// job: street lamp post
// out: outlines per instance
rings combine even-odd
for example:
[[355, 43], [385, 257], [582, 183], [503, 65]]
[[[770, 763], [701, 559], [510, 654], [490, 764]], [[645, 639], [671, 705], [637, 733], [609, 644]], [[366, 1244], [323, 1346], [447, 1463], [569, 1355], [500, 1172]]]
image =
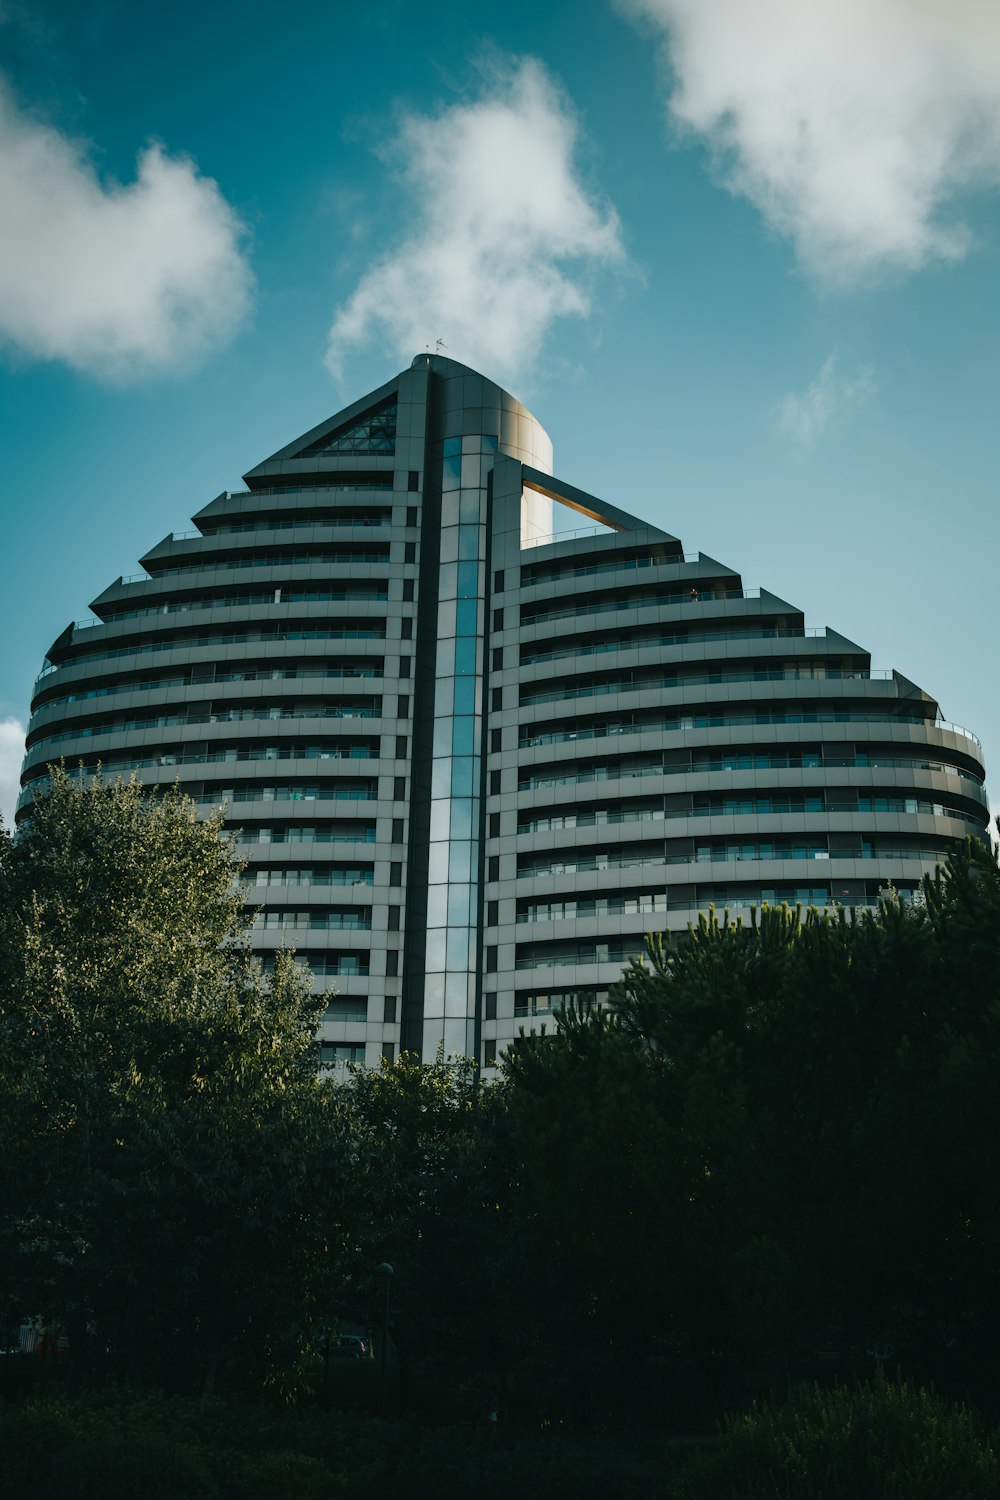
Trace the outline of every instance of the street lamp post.
[[384, 1275], [384, 1294], [381, 1351], [380, 1380], [380, 1415], [384, 1417], [387, 1411], [388, 1349], [388, 1333], [390, 1302], [390, 1290], [393, 1267], [387, 1263], [382, 1263], [376, 1267], [376, 1274]]

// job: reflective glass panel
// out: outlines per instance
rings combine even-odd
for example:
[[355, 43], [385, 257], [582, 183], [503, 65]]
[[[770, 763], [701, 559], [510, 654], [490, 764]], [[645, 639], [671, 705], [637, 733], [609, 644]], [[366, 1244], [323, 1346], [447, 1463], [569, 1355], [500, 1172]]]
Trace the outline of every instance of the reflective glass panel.
[[471, 562], [460, 562], [458, 566], [457, 591], [459, 598], [476, 598], [479, 593], [479, 564]]
[[460, 518], [460, 504], [458, 491], [452, 491], [443, 495], [441, 506], [441, 525], [443, 529], [457, 524]]
[[469, 1041], [466, 1021], [462, 1020], [446, 1020], [443, 1027], [443, 1039], [445, 1056], [465, 1056], [469, 1050]]
[[[471, 840], [473, 836], [473, 799], [465, 798], [454, 798], [451, 804], [451, 836], [457, 840]], [[436, 804], [432, 803], [432, 825], [433, 823], [433, 810]], [[447, 835], [433, 835], [438, 837]]]
[[426, 920], [429, 928], [444, 927], [451, 920], [449, 914], [450, 887], [446, 884], [431, 885], [428, 890], [427, 913]]
[[456, 605], [456, 600], [441, 600], [438, 606], [438, 617], [437, 632], [439, 641], [455, 635]]
[[453, 675], [454, 669], [454, 662], [455, 644], [454, 639], [450, 637], [437, 643], [435, 664], [436, 676], [439, 682], [443, 679]]
[[442, 928], [428, 929], [426, 940], [426, 968], [428, 972], [439, 972], [445, 970], [446, 944], [446, 930]]
[[461, 477], [461, 460], [459, 456], [451, 457], [446, 456], [443, 460], [442, 471], [442, 491], [456, 490], [460, 487]]
[[446, 842], [436, 842], [429, 845], [428, 882], [432, 885], [446, 882], [449, 876], [449, 851], [451, 846]]
[[446, 756], [434, 759], [432, 766], [432, 798], [446, 798], [450, 796], [452, 791], [451, 759]]
[[459, 534], [459, 555], [462, 560], [478, 560], [482, 554], [482, 540], [481, 536], [482, 528], [477, 525], [463, 525], [458, 528]]
[[451, 753], [453, 722], [450, 716], [443, 715], [434, 721], [433, 746], [433, 753], [435, 760], [447, 758]]
[[448, 885], [447, 908], [447, 922], [450, 927], [469, 927], [471, 923], [470, 911], [472, 896], [471, 887], [467, 884]]
[[475, 674], [477, 661], [477, 640], [475, 635], [457, 638], [455, 642], [455, 675], [462, 675]]
[[457, 841], [450, 842], [449, 849], [448, 876], [450, 881], [470, 883], [472, 876], [472, 856], [474, 845], [469, 841]]
[[450, 526], [442, 530], [440, 538], [440, 563], [445, 564], [456, 561], [459, 551], [459, 535], [460, 527]]
[[454, 796], [471, 797], [474, 791], [475, 760], [471, 757], [460, 756], [451, 761], [451, 791]]
[[462, 598], [457, 601], [455, 620], [456, 620], [456, 633], [461, 636], [473, 636], [477, 635], [478, 613], [478, 600], [474, 598]]
[[[449, 800], [431, 800], [430, 835], [431, 842], [446, 841], [449, 837], [449, 821], [451, 806]], [[467, 833], [459, 836], [470, 837]]]
[[475, 750], [474, 741], [474, 729], [475, 721], [470, 715], [453, 718], [452, 747], [452, 753], [457, 756], [472, 756]]
[[[448, 930], [446, 945], [447, 962], [444, 967], [449, 970], [467, 970], [469, 962], [470, 948], [470, 931], [466, 928], [453, 928]], [[437, 968], [441, 966], [436, 964], [432, 967]]]
[[447, 1016], [465, 1016], [469, 1010], [471, 994], [469, 979], [466, 974], [449, 973], [445, 977], [444, 1011]]
[[477, 488], [463, 489], [460, 493], [460, 519], [462, 523], [479, 525], [481, 516], [481, 504], [482, 500], [481, 491]]
[[477, 683], [475, 677], [461, 677], [453, 679], [454, 686], [453, 693], [454, 710], [456, 714], [470, 714], [476, 712]]

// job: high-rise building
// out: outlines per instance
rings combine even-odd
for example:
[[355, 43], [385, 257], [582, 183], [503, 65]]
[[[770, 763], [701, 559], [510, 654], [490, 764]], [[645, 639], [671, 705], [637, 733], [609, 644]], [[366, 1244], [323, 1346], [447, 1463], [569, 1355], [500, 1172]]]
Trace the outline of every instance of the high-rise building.
[[409, 369], [249, 471], [244, 492], [221, 494], [195, 515], [196, 531], [168, 536], [144, 556], [140, 578], [118, 579], [92, 603], [95, 619], [68, 627], [53, 644], [34, 691], [18, 816], [26, 816], [53, 760], [180, 785], [206, 810], [225, 804], [246, 862], [247, 899], [259, 908], [254, 940], [263, 958], [288, 943], [310, 962], [318, 986], [336, 985], [323, 1028], [324, 1059], [373, 1062], [400, 1049], [477, 1056], [486, 1068], [521, 1029], [540, 1029], [563, 1001], [599, 1002], [650, 929], [681, 928], [710, 903], [742, 912], [760, 902], [868, 906], [890, 882], [906, 897], [957, 841], [984, 834], [988, 820], [981, 749], [973, 734], [941, 721], [936, 701], [898, 673], [872, 671], [868, 652], [832, 629], [807, 629], [801, 609], [763, 590], [745, 591], [739, 573], [659, 529], [552, 476], [551, 443], [530, 412], [488, 379], [445, 358], [421, 354]]

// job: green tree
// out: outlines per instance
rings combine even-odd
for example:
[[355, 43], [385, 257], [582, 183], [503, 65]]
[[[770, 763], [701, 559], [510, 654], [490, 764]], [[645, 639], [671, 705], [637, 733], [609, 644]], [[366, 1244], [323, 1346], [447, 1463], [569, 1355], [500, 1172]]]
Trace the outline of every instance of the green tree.
[[[288, 954], [278, 954], [272, 977], [263, 978], [246, 945], [251, 917], [234, 886], [238, 868], [219, 817], [199, 823], [192, 803], [175, 790], [154, 800], [136, 783], [85, 782], [56, 770], [51, 789], [0, 864], [4, 918], [0, 951], [0, 1087], [8, 1129], [0, 1174], [5, 1212], [2, 1252], [7, 1314], [37, 1313], [66, 1325], [78, 1365], [90, 1355], [136, 1377], [210, 1388], [220, 1370], [248, 1385], [289, 1381], [334, 1259], [331, 1195], [343, 1149], [330, 1093], [317, 1079], [316, 1027], [323, 1004]], [[320, 1205], [315, 1182], [328, 1184]]]
[[405, 1054], [393, 1065], [355, 1073], [338, 1103], [350, 1116], [357, 1172], [349, 1217], [356, 1270], [348, 1294], [378, 1317], [382, 1291], [373, 1269], [383, 1261], [392, 1264], [392, 1331], [411, 1393], [419, 1399], [422, 1390], [463, 1387], [484, 1389], [498, 1381], [524, 1337], [516, 1303], [519, 1277], [513, 1272], [505, 1225], [510, 1158], [503, 1090], [478, 1086], [475, 1065], [465, 1059], [422, 1064], [413, 1054]]
[[552, 1275], [534, 1286], [534, 1314], [578, 1372], [592, 1355], [623, 1392], [632, 1373], [664, 1356], [675, 1372], [733, 1362], [745, 1370], [787, 1370], [794, 1358], [838, 1351], [844, 1364], [877, 1347], [893, 1351], [921, 1375], [980, 1370], [1000, 1331], [1000, 1191], [982, 1159], [1000, 1135], [1000, 1003], [1000, 874], [988, 848], [975, 842], [950, 857], [912, 905], [888, 893], [877, 911], [857, 916], [763, 908], [746, 923], [707, 915], [681, 940], [654, 938], [611, 994], [611, 1015], [565, 1016], [556, 1039], [528, 1039], [508, 1063], [510, 1126], [516, 1150], [514, 1224]]

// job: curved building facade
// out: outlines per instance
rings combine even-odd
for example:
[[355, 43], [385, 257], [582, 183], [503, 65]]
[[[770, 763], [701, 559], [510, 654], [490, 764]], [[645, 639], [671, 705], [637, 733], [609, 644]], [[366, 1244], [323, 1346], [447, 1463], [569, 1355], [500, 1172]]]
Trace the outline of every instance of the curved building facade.
[[322, 1029], [324, 1062], [375, 1062], [400, 1050], [477, 1056], [486, 1068], [521, 1030], [540, 1029], [563, 1002], [599, 1002], [650, 929], [681, 928], [710, 903], [737, 911], [763, 902], [871, 906], [888, 883], [906, 895], [966, 835], [985, 837], [989, 814], [977, 739], [941, 719], [936, 700], [897, 673], [872, 671], [869, 653], [835, 630], [807, 628], [801, 609], [763, 590], [747, 591], [737, 571], [553, 476], [551, 442], [529, 411], [485, 377], [440, 356], [422, 355], [402, 374], [249, 471], [244, 492], [220, 495], [194, 517], [195, 532], [168, 536], [142, 558], [143, 575], [115, 582], [92, 603], [93, 619], [67, 628], [54, 643], [34, 690], [17, 818], [26, 817], [53, 761], [181, 785], [205, 810], [223, 805], [240, 844], [261, 959], [290, 944], [310, 963], [318, 987], [336, 986]]

